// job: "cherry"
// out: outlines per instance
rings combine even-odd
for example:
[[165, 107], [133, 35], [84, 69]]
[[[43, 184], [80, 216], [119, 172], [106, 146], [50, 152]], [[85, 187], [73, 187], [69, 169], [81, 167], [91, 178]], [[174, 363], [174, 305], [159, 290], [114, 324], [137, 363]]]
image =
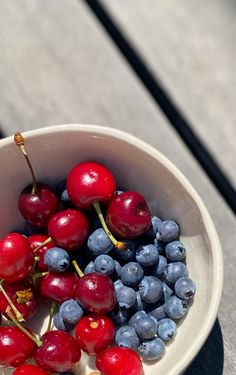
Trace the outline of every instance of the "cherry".
[[9, 326], [0, 326], [0, 365], [5, 366], [11, 366], [15, 367], [19, 366], [23, 364], [32, 357], [36, 348], [36, 344], [28, 337], [17, 327]]
[[[21, 313], [24, 320], [27, 320], [35, 314], [38, 304], [38, 299], [36, 295], [36, 292], [33, 286], [25, 281], [21, 281], [10, 284], [6, 282], [3, 284], [5, 292], [13, 303], [16, 309]], [[0, 310], [6, 318], [10, 317], [6, 313], [7, 308], [10, 307], [8, 301], [5, 296], [1, 291], [0, 294]], [[17, 318], [16, 314], [12, 308], [10, 308], [11, 313]]]
[[19, 209], [22, 215], [28, 222], [32, 224], [36, 227], [42, 228], [46, 227], [49, 219], [59, 208], [59, 202], [57, 197], [55, 193], [48, 185], [44, 184], [36, 184], [35, 174], [25, 147], [25, 143], [22, 134], [16, 133], [14, 136], [14, 140], [16, 144], [20, 149], [26, 161], [30, 171], [33, 183], [25, 188], [21, 193], [19, 197], [18, 204]]
[[60, 303], [70, 299], [74, 299], [75, 295], [75, 289], [77, 282], [78, 278], [76, 274], [67, 272], [61, 273], [50, 273], [43, 277], [39, 280], [38, 291], [39, 289], [39, 294], [42, 298]]
[[73, 209], [67, 209], [53, 215], [49, 221], [48, 226], [48, 231], [49, 235], [59, 247], [65, 248], [68, 251], [72, 251], [79, 248], [84, 242], [87, 238], [89, 233], [89, 224], [88, 220], [85, 215], [81, 212], [77, 210]]
[[47, 250], [55, 246], [55, 244], [53, 240], [52, 240], [46, 244], [45, 243], [42, 247], [38, 248], [41, 245], [48, 239], [48, 236], [41, 234], [35, 234], [28, 237], [31, 247], [31, 248], [34, 252], [34, 254], [38, 256], [40, 258], [37, 264], [37, 267], [39, 271], [47, 271], [48, 269], [45, 263], [44, 262], [44, 257]]
[[101, 315], [91, 314], [86, 316], [79, 320], [76, 326], [75, 331], [75, 337], [78, 343], [79, 347], [90, 355], [93, 355], [100, 352], [106, 348], [113, 340], [115, 335], [115, 328], [113, 322], [105, 315]]
[[115, 292], [112, 280], [106, 275], [99, 273], [94, 272], [85, 275], [79, 279], [78, 279], [75, 290], [75, 297], [78, 302], [87, 310], [91, 312], [104, 314], [110, 311], [114, 308], [116, 303], [116, 299]]
[[96, 360], [96, 366], [103, 375], [143, 375], [143, 371], [142, 362], [140, 358], [137, 353], [133, 350], [128, 348], [116, 347], [111, 347], [98, 354]]
[[49, 375], [49, 373], [45, 371], [34, 365], [24, 364], [26, 365], [22, 365], [16, 369], [15, 370], [12, 375]]
[[143, 196], [136, 192], [132, 191], [128, 191], [118, 195], [116, 195], [111, 202], [108, 207], [106, 218], [106, 222], [110, 230], [115, 234], [121, 237], [121, 238], [132, 239], [142, 234], [150, 227], [151, 223], [151, 214], [146, 201]]
[[27, 277], [31, 271], [34, 261], [34, 256], [30, 246], [29, 240], [24, 236], [18, 233], [13, 232], [7, 235], [0, 240], [0, 278], [4, 279], [9, 282], [13, 282], [21, 280]]
[[81, 356], [81, 352], [75, 339], [68, 333], [64, 331], [58, 330], [53, 331], [49, 331], [44, 334], [41, 339], [43, 344], [37, 349], [35, 353], [34, 358], [36, 362], [39, 367], [46, 371], [53, 372], [64, 372], [73, 369], [79, 361]]

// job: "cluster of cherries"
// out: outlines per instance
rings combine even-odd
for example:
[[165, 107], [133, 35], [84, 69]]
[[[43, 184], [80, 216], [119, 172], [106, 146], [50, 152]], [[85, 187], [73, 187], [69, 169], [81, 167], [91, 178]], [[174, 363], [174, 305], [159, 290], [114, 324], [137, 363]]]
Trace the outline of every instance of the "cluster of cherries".
[[[73, 262], [77, 273], [67, 270], [59, 273], [48, 270], [43, 258], [49, 249], [57, 246], [72, 254], [75, 250], [79, 252], [89, 235], [90, 226], [87, 213], [90, 209], [94, 208], [109, 239], [118, 251], [125, 251], [126, 245], [125, 239], [133, 239], [143, 234], [151, 226], [151, 215], [145, 199], [136, 192], [128, 192], [116, 197], [116, 180], [109, 170], [102, 165], [95, 162], [84, 162], [77, 165], [70, 171], [67, 180], [67, 192], [74, 207], [61, 210], [60, 203], [55, 192], [46, 184], [36, 183], [34, 172], [24, 146], [24, 140], [21, 134], [17, 133], [14, 139], [24, 155], [31, 172], [33, 183], [25, 188], [20, 194], [18, 203], [20, 211], [25, 220], [44, 234], [34, 234], [28, 237], [16, 232], [9, 233], [0, 239], [0, 311], [4, 318], [15, 325], [0, 325], [0, 366], [15, 367], [13, 375], [43, 375], [57, 372], [61, 373], [73, 369], [80, 360], [82, 350], [93, 355], [97, 355], [96, 366], [103, 375], [139, 375], [143, 373], [141, 360], [135, 351], [128, 348], [110, 347], [115, 335], [115, 329], [111, 319], [104, 314], [112, 311], [116, 304], [116, 296], [113, 283], [110, 277], [101, 273], [93, 272], [84, 275], [75, 260]], [[62, 330], [52, 330], [52, 318], [55, 304], [60, 304], [74, 298], [89, 314], [82, 319], [75, 328], [75, 338], [69, 333]], [[22, 324], [33, 316], [39, 304], [39, 298], [52, 301], [48, 330], [40, 338], [33, 332]], [[103, 217], [100, 205], [106, 206], [106, 221]], [[34, 358], [36, 365], [25, 364], [30, 358]], [[118, 236], [118, 241], [114, 236]]]

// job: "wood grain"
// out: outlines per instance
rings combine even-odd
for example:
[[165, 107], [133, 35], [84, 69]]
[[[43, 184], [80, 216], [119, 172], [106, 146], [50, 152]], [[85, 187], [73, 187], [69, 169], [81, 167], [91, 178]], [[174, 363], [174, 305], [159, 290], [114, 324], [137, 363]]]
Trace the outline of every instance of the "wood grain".
[[[235, 282], [232, 277], [236, 263], [234, 244], [236, 240], [235, 221], [232, 214], [191, 155], [131, 71], [97, 21], [82, 1], [71, 0], [56, 2], [52, 0], [43, 1], [37, 0], [13, 0], [9, 2], [0, 0], [0, 45], [1, 53], [0, 76], [0, 123], [5, 133], [11, 134], [17, 130], [21, 131], [59, 123], [97, 123], [125, 130], [143, 139], [158, 149], [177, 165], [190, 181], [204, 200], [211, 214], [221, 239], [225, 256], [225, 286], [220, 315], [220, 322], [225, 344], [225, 374], [229, 375], [235, 363], [236, 353], [235, 330], [235, 303], [236, 299]], [[200, 359], [200, 363], [205, 363], [204, 354]], [[227, 303], [230, 297], [231, 303]]]

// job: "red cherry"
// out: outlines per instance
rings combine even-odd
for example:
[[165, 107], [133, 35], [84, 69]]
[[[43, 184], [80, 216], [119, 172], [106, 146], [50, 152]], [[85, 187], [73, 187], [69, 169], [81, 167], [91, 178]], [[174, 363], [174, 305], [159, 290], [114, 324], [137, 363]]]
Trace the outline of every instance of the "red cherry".
[[103, 375], [143, 375], [143, 371], [142, 362], [139, 356], [134, 350], [127, 348], [116, 347], [112, 347], [105, 350], [97, 355], [96, 362], [96, 366]]
[[52, 241], [39, 248], [36, 252], [34, 250], [48, 239], [48, 236], [41, 234], [35, 234], [28, 237], [31, 247], [31, 249], [35, 252], [33, 253], [41, 258], [37, 264], [37, 267], [39, 271], [47, 271], [48, 269], [45, 263], [44, 262], [44, 257], [47, 250], [55, 246], [55, 243]]
[[36, 348], [36, 344], [22, 332], [19, 328], [12, 326], [0, 326], [0, 366], [11, 366], [15, 367], [19, 366], [23, 364], [32, 357], [34, 352]]
[[45, 371], [34, 365], [30, 365], [26, 364], [21, 366], [16, 369], [15, 370], [12, 375], [49, 375], [49, 373]]
[[75, 292], [75, 297], [78, 302], [87, 310], [91, 312], [104, 314], [110, 311], [114, 308], [116, 303], [116, 299], [115, 292], [112, 280], [106, 275], [94, 272], [85, 275], [77, 281]]
[[81, 356], [81, 353], [76, 341], [69, 333], [59, 330], [49, 331], [44, 334], [41, 339], [43, 343], [35, 352], [34, 358], [36, 362], [39, 367], [46, 371], [53, 372], [64, 372], [73, 369], [79, 361]]
[[38, 291], [39, 289], [39, 294], [42, 298], [60, 303], [70, 299], [74, 299], [75, 295], [75, 291], [77, 280], [78, 278], [76, 274], [67, 272], [61, 273], [50, 273], [43, 277], [39, 280]]
[[75, 333], [75, 337], [78, 343], [79, 347], [90, 355], [93, 355], [100, 352], [106, 348], [113, 340], [115, 335], [115, 328], [113, 322], [105, 315], [101, 315], [91, 314], [87, 316], [80, 319], [76, 326]]
[[108, 207], [106, 218], [107, 225], [111, 232], [123, 238], [128, 239], [132, 239], [142, 234], [150, 227], [151, 223], [151, 214], [146, 201], [143, 196], [136, 192], [132, 191], [128, 191], [118, 195], [116, 195], [111, 202]]
[[45, 184], [37, 184], [37, 189], [35, 193], [32, 193], [32, 185], [27, 186], [20, 194], [18, 203], [19, 209], [21, 213], [25, 220], [26, 220], [35, 226], [39, 228], [43, 228], [47, 226], [48, 221], [53, 214], [58, 211], [59, 206], [59, 202], [57, 197], [53, 190], [49, 186]]
[[116, 182], [114, 177], [108, 169], [102, 165], [98, 163], [94, 162], [84, 162], [75, 166], [70, 172], [67, 179], [67, 188], [69, 196], [74, 205], [81, 209], [85, 209], [89, 207], [96, 201], [103, 203], [107, 202], [115, 195], [116, 189]]
[[73, 209], [67, 209], [56, 214], [49, 220], [48, 227], [48, 231], [49, 235], [59, 247], [65, 248], [68, 251], [72, 251], [79, 248], [84, 242], [87, 239], [89, 231], [89, 224], [88, 220], [85, 215], [81, 212], [77, 210]]
[[7, 235], [0, 240], [0, 278], [7, 280], [5, 281], [13, 282], [21, 280], [28, 276], [32, 268], [34, 261], [34, 256], [30, 246], [29, 240], [24, 236], [20, 234], [14, 232]]
[[[13, 303], [16, 308], [23, 316], [24, 320], [27, 320], [35, 314], [38, 305], [38, 301], [34, 287], [30, 284], [25, 281], [19, 281], [21, 282], [11, 283], [4, 282], [3, 286], [5, 291]], [[9, 319], [8, 315], [5, 313], [7, 308], [9, 304], [2, 292], [0, 292], [0, 311]], [[15, 316], [14, 311], [10, 308], [11, 313]]]

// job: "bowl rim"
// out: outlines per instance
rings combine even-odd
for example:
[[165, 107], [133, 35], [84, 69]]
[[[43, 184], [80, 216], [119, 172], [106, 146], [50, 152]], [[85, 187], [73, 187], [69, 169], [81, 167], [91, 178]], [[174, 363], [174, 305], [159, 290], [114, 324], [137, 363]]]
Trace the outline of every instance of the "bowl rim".
[[[107, 135], [125, 142], [147, 153], [166, 167], [177, 179], [184, 187], [195, 202], [202, 216], [203, 223], [207, 233], [211, 247], [213, 250], [213, 263], [212, 265], [213, 271], [214, 293], [212, 293], [210, 304], [203, 324], [193, 343], [185, 353], [168, 373], [168, 375], [174, 375], [181, 374], [190, 364], [201, 348], [206, 340], [215, 322], [220, 303], [223, 286], [223, 257], [220, 242], [215, 227], [206, 207], [199, 195], [184, 175], [170, 160], [159, 151], [152, 146], [127, 132], [106, 126], [87, 124], [63, 124], [61, 125], [54, 125], [40, 128], [23, 132], [24, 137], [30, 138], [34, 138], [35, 136], [68, 131], [88, 133], [95, 133], [101, 135]], [[12, 144], [13, 140], [12, 136], [0, 140], [0, 148], [4, 146]]]

